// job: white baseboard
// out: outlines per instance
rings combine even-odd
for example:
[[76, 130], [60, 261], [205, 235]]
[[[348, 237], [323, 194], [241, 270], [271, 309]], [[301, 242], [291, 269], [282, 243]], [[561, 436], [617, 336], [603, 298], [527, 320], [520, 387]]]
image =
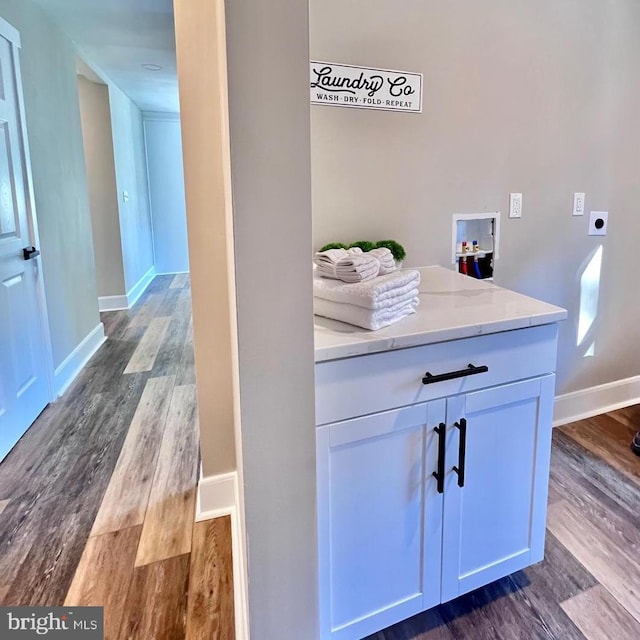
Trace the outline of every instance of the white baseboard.
[[196, 521], [202, 521], [228, 515], [231, 517], [233, 570], [235, 621], [235, 634], [236, 640], [249, 640], [248, 627], [248, 615], [246, 561], [244, 554], [244, 533], [241, 529], [240, 520], [238, 513], [239, 495], [238, 477], [237, 472], [233, 472], [209, 477], [201, 478], [198, 487], [196, 514]]
[[54, 389], [58, 397], [62, 395], [77, 376], [89, 360], [104, 342], [106, 340], [103, 323], [99, 323], [65, 359], [54, 371]]
[[144, 292], [156, 275], [156, 271], [155, 266], [152, 266], [140, 279], [127, 293], [126, 299], [127, 297], [128, 308], [131, 308], [137, 301]]
[[113, 311], [129, 309], [127, 295], [118, 295], [116, 296], [102, 296], [98, 298], [99, 312]]
[[554, 405], [554, 416], [553, 427], [558, 426], [622, 408], [635, 404], [640, 403], [640, 376], [620, 380], [557, 396]]
[[150, 283], [157, 274], [155, 267], [151, 267], [147, 273], [132, 287], [126, 295], [102, 296], [98, 298], [99, 312], [123, 310], [131, 308], [137, 301], [144, 292]]
[[191, 272], [188, 270], [186, 271], [178, 271], [160, 272], [156, 272], [156, 275], [160, 276], [161, 275], [173, 275], [184, 274], [188, 274]]

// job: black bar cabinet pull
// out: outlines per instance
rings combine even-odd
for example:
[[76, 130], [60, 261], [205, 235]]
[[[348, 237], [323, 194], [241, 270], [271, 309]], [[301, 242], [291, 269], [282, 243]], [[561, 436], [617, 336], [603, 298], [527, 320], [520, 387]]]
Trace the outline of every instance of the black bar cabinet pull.
[[473, 364], [469, 364], [466, 369], [440, 374], [434, 375], [427, 371], [422, 379], [423, 384], [429, 384], [478, 374], [488, 372], [488, 366], [484, 365], [480, 366], [474, 366]]
[[434, 428], [434, 430], [438, 435], [438, 455], [437, 470], [431, 474], [437, 479], [437, 491], [442, 494], [444, 491], [445, 467], [445, 455], [446, 433], [446, 427], [445, 423], [440, 423], [439, 426]]
[[31, 246], [32, 247], [27, 247], [23, 249], [23, 254], [24, 260], [30, 260], [40, 255], [40, 251], [38, 251], [35, 247]]
[[458, 476], [458, 487], [464, 487], [465, 477], [466, 440], [467, 428], [467, 422], [465, 418], [461, 418], [459, 422], [454, 423], [454, 426], [460, 429], [458, 466], [453, 466], [453, 470]]

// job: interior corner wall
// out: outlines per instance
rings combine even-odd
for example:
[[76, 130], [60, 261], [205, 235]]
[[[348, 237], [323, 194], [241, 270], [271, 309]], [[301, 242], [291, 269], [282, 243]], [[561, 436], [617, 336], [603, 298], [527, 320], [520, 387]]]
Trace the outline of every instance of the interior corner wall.
[[[405, 0], [401, 8], [392, 0], [345, 4], [340, 0], [310, 0], [310, 59], [416, 72], [424, 74], [423, 113], [417, 114], [319, 106], [312, 106], [312, 167], [314, 244], [361, 239], [395, 238], [407, 247], [407, 266], [435, 264], [451, 267], [452, 213], [502, 211], [500, 258], [496, 263], [496, 283], [568, 308], [570, 318], [560, 326], [557, 391], [563, 393], [640, 375], [640, 342], [637, 338], [640, 298], [633, 290], [640, 222], [636, 207], [640, 197], [640, 85], [636, 79], [640, 52], [640, 4], [635, 0], [604, 2], [597, 0], [487, 0], [478, 4], [461, 0]], [[588, 237], [589, 210], [610, 211], [608, 236]], [[523, 218], [508, 219], [509, 192], [523, 192]], [[573, 192], [586, 192], [586, 216], [572, 217]], [[601, 269], [593, 258], [602, 245]]]
[[157, 273], [189, 272], [189, 256], [187, 240], [187, 229], [183, 161], [180, 118], [179, 114], [163, 113], [143, 113], [147, 165], [152, 222], [155, 263]]
[[[109, 90], [115, 166], [125, 286], [128, 294], [154, 265], [153, 244], [153, 236], [150, 209], [142, 113], [124, 93], [114, 84], [109, 83]], [[124, 191], [129, 195], [125, 202]]]
[[108, 87], [78, 76], [78, 86], [87, 179], [89, 193], [98, 296], [121, 296], [126, 295], [119, 221], [118, 192], [116, 184], [109, 93]]
[[[267, 3], [226, 0], [229, 107], [235, 250], [242, 444], [248, 559], [250, 629], [252, 639], [311, 640], [318, 638], [314, 375], [311, 243], [311, 220], [308, 5], [294, 0], [273, 0]], [[265, 261], [265, 242], [276, 237], [280, 250], [270, 252]]]
[[220, 58], [218, 5], [223, 0], [175, 0], [176, 47], [182, 126], [182, 139], [191, 281], [195, 363], [197, 385], [202, 471], [204, 478], [237, 471], [234, 400], [234, 330], [231, 318], [235, 301], [231, 278], [233, 254], [231, 241], [233, 230], [230, 218], [230, 187], [228, 177], [228, 126], [223, 107], [226, 97], [226, 81], [224, 65]]
[[20, 56], [25, 107], [45, 287], [54, 363], [56, 369], [99, 324], [94, 257], [77, 88], [75, 51], [72, 42], [52, 23], [32, 0], [0, 0], [0, 15], [20, 31], [22, 44]]

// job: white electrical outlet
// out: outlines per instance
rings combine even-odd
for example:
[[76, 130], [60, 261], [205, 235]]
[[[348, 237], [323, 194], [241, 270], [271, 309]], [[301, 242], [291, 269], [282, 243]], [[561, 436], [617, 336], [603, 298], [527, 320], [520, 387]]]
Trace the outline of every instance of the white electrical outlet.
[[128, 191], [123, 191], [122, 194], [123, 202], [125, 202], [125, 203], [129, 201], [129, 195]]
[[607, 234], [608, 218], [608, 212], [604, 211], [591, 211], [590, 215], [588, 235], [591, 236], [604, 236]]
[[586, 193], [574, 193], [573, 208], [573, 216], [580, 216], [584, 215], [585, 207], [585, 201]]
[[522, 218], [522, 193], [510, 193], [510, 201], [509, 218]]

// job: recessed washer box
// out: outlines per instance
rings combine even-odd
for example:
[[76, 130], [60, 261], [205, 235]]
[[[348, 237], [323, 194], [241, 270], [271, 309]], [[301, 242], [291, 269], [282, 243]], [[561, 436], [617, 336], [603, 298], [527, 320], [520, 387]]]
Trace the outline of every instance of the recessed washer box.
[[473, 258], [473, 251], [466, 254], [462, 252], [462, 242], [466, 241], [471, 248], [474, 240], [478, 242], [479, 250], [478, 254], [483, 263], [482, 268], [483, 279], [493, 277], [495, 261], [498, 257], [500, 221], [500, 212], [488, 212], [486, 213], [459, 213], [453, 215], [452, 234], [452, 247], [451, 260], [452, 264], [458, 265], [461, 257]]

